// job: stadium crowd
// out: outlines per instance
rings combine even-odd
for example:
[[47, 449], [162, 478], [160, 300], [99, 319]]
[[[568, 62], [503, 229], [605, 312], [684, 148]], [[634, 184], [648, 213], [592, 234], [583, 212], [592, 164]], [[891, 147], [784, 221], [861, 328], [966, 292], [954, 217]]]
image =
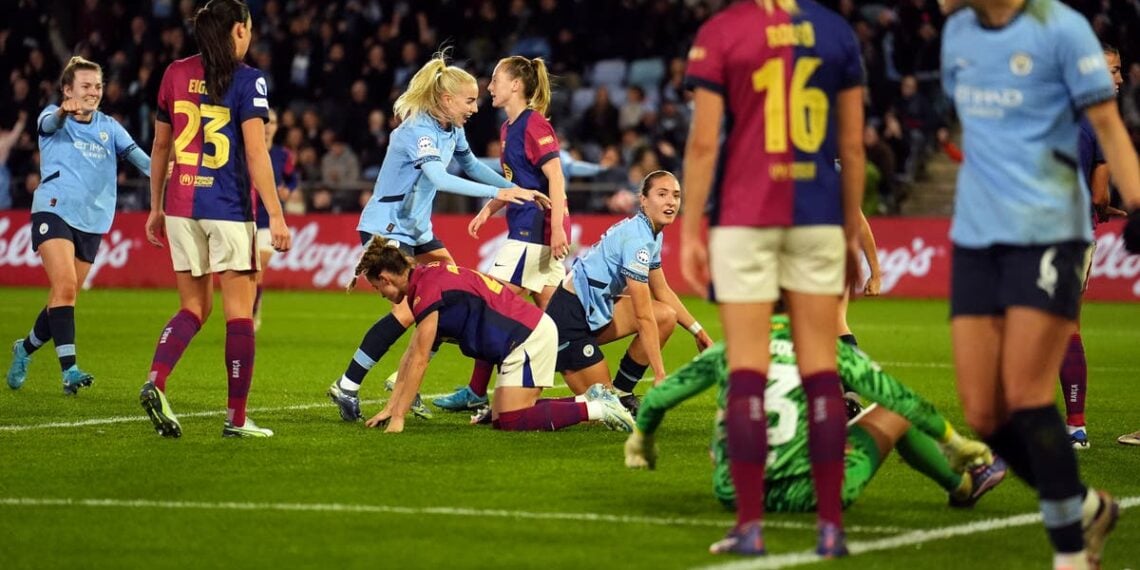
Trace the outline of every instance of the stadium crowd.
[[[304, 190], [287, 209], [292, 212], [359, 211], [368, 198], [396, 121], [391, 106], [412, 75], [441, 45], [453, 45], [456, 58], [480, 81], [480, 109], [467, 126], [467, 138], [480, 156], [498, 157], [500, 113], [492, 109], [486, 89], [495, 61], [508, 53], [547, 59], [556, 81], [550, 117], [567, 152], [605, 168], [596, 178], [571, 181], [571, 210], [628, 213], [637, 206], [632, 192], [645, 174], [657, 169], [678, 170], [688, 129], [691, 95], [684, 87], [685, 52], [699, 25], [726, 2], [717, 0], [442, 0], [433, 3], [404, 0], [251, 0], [257, 34], [246, 61], [267, 74], [271, 103], [281, 114], [276, 142], [293, 151]], [[39, 181], [39, 160], [33, 118], [48, 104], [59, 100], [58, 76], [63, 62], [76, 53], [103, 65], [106, 73], [102, 110], [117, 119], [144, 149], [150, 149], [157, 88], [168, 63], [197, 52], [188, 23], [195, 1], [85, 0], [77, 11], [68, 4], [20, 0], [0, 25], [0, 73], [9, 80], [0, 84], [0, 164], [0, 208], [28, 208]], [[856, 29], [867, 71], [868, 213], [896, 214], [911, 182], [924, 176], [924, 163], [952, 123], [950, 107], [939, 86], [940, 30], [944, 19], [935, 0], [829, 1]], [[1119, 47], [1126, 68], [1121, 107], [1135, 139], [1140, 138], [1140, 47], [1123, 39], [1140, 27], [1138, 3], [1068, 0], [1089, 19], [1101, 40]], [[136, 210], [149, 207], [145, 181], [125, 170], [120, 179], [119, 209]], [[436, 205], [443, 211], [473, 212], [478, 206], [473, 199], [455, 196]]]

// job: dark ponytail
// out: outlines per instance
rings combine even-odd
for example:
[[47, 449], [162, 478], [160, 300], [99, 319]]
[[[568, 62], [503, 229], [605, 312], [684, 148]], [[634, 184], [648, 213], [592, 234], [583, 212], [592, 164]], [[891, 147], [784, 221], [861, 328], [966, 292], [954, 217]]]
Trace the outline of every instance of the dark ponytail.
[[232, 82], [234, 73], [240, 62], [235, 54], [236, 49], [231, 33], [234, 23], [245, 24], [249, 19], [250, 13], [246, 4], [239, 0], [210, 0], [205, 7], [199, 9], [194, 18], [194, 36], [199, 47], [202, 58], [208, 95], [215, 104], [221, 102]]

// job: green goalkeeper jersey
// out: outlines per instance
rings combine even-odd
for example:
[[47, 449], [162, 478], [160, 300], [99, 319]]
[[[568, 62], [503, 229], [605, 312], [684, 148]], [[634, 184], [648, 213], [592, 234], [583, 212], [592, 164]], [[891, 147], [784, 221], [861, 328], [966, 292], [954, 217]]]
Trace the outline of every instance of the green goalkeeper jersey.
[[[767, 417], [769, 452], [765, 474], [765, 481], [775, 482], [785, 479], [810, 476], [811, 466], [807, 450], [808, 430], [806, 398], [797, 367], [788, 318], [784, 315], [775, 315], [771, 322], [770, 349], [771, 360], [764, 400]], [[654, 433], [668, 409], [716, 384], [718, 388], [717, 401], [718, 408], [714, 428], [712, 451], [718, 464], [726, 459], [726, 428], [724, 416], [726, 404], [728, 371], [723, 343], [718, 342], [672, 374], [662, 383], [648, 392], [641, 405], [637, 418], [638, 428], [644, 433]], [[946, 435], [948, 424], [931, 404], [889, 375], [859, 349], [837, 341], [838, 374], [846, 384], [859, 394], [903, 416], [919, 429], [938, 441]]]

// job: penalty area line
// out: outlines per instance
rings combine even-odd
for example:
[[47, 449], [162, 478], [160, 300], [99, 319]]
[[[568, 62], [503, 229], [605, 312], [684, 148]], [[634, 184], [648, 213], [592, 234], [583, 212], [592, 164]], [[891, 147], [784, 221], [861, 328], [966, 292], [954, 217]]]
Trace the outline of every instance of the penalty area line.
[[[728, 519], [657, 517], [580, 512], [535, 512], [529, 511], [451, 507], [404, 507], [400, 506], [330, 503], [205, 502], [197, 501], [163, 501], [140, 499], [135, 500], [87, 498], [89, 499], [0, 497], [0, 507], [62, 507], [194, 510], [213, 510], [352, 513], [370, 514], [423, 515], [561, 521], [596, 522], [620, 524], [637, 524], [663, 526], [728, 527], [733, 522]], [[850, 533], [890, 534], [907, 531], [894, 527], [864, 527], [855, 526], [847, 528]], [[771, 527], [808, 530], [816, 528], [814, 524], [775, 520]]]
[[[894, 536], [868, 541], [855, 541], [847, 543], [851, 558], [873, 552], [918, 545], [929, 542], [1041, 523], [1042, 518], [1040, 512], [1032, 512], [996, 519], [989, 519], [958, 525], [931, 529], [910, 531]], [[794, 567], [825, 561], [813, 551], [796, 552], [710, 565], [699, 567], [703, 570], [762, 570]], [[1122, 510], [1140, 505], [1140, 496], [1132, 496], [1117, 499]]]

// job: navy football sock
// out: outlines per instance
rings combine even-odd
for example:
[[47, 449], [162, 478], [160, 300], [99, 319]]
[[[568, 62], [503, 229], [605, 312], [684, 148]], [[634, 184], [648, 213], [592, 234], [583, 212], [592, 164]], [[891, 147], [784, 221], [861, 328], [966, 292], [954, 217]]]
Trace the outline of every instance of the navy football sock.
[[365, 335], [353, 358], [348, 365], [344, 374], [347, 379], [357, 384], [362, 384], [366, 374], [389, 349], [394, 342], [407, 330], [390, 312], [374, 324]]

